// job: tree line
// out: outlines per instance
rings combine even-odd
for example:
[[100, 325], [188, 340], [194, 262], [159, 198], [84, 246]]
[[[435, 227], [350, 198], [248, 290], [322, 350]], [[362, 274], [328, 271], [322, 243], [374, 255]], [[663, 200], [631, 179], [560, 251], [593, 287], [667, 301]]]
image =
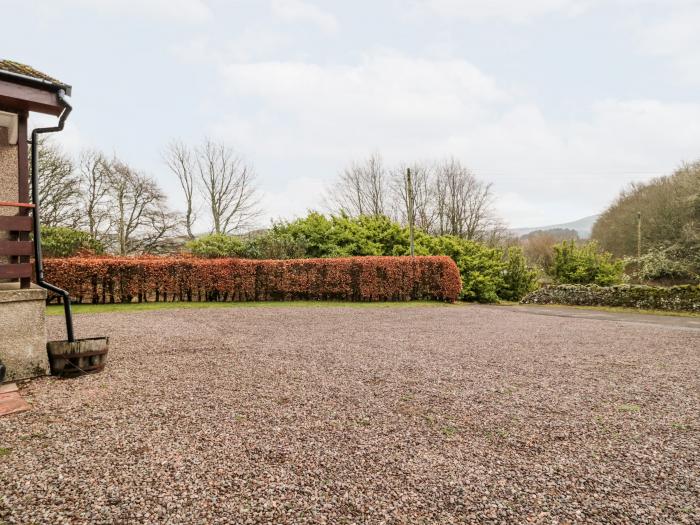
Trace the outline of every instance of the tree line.
[[645, 183], [634, 183], [625, 188], [611, 205], [599, 218], [593, 227], [592, 238], [597, 240], [603, 248], [618, 257], [630, 257], [630, 270], [634, 278], [643, 282], [666, 282], [670, 284], [689, 282], [700, 282], [700, 162], [683, 165], [671, 175], [654, 179]]
[[254, 171], [234, 150], [224, 144], [206, 140], [199, 146], [191, 148], [180, 142], [172, 142], [163, 152], [163, 162], [177, 179], [185, 196], [186, 206], [184, 213], [170, 208], [166, 195], [155, 178], [136, 169], [115, 155], [109, 156], [97, 150], [84, 150], [75, 160], [56, 143], [44, 138], [38, 144], [38, 168], [39, 172], [42, 226], [46, 228], [68, 228], [82, 231], [107, 251], [121, 255], [140, 253], [159, 253], [174, 249], [176, 239], [183, 235], [194, 239], [193, 228], [200, 208], [213, 225], [215, 233], [229, 234], [249, 226], [258, 213]]
[[[363, 161], [351, 163], [340, 175], [326, 198], [331, 213], [353, 216], [386, 216], [406, 226], [411, 220], [416, 228], [433, 235], [451, 235], [465, 239], [491, 243], [501, 238], [507, 232], [504, 224], [495, 213], [492, 185], [480, 180], [458, 160], [451, 158], [442, 161], [405, 163], [390, 167], [386, 166], [380, 154], [375, 153]], [[406, 176], [410, 169], [411, 175], [410, 179]]]
[[[161, 253], [175, 250], [187, 240], [196, 239], [198, 224], [210, 224], [209, 233], [225, 235], [241, 234], [254, 227], [262, 213], [255, 169], [226, 143], [206, 139], [197, 145], [189, 145], [179, 140], [171, 141], [162, 152], [163, 166], [178, 183], [184, 205], [184, 210], [173, 210], [155, 178], [135, 168], [115, 155], [108, 155], [96, 150], [84, 150], [75, 160], [50, 139], [41, 138], [38, 154], [42, 225], [46, 228], [68, 228], [85, 232], [92, 246], [101, 245], [107, 252], [123, 255], [139, 253]], [[330, 213], [352, 217], [388, 217], [404, 226], [412, 223], [418, 229], [432, 235], [449, 235], [493, 244], [505, 237], [506, 229], [494, 212], [492, 186], [480, 180], [458, 160], [450, 159], [439, 162], [423, 162], [387, 167], [380, 154], [376, 153], [364, 160], [353, 162], [339, 174], [334, 184], [322, 198]], [[410, 188], [406, 175], [411, 169]]]

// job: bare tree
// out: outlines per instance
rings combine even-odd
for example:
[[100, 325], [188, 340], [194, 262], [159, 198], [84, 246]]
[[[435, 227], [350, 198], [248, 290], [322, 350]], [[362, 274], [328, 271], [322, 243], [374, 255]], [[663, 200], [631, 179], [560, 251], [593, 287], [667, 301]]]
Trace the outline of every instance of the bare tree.
[[121, 255], [139, 252], [154, 251], [158, 244], [167, 236], [175, 232], [177, 220], [167, 209], [165, 196], [153, 179], [135, 170], [126, 164], [115, 158], [107, 164], [108, 195], [111, 202], [112, 217], [111, 221], [114, 250]]
[[168, 210], [166, 207], [161, 205], [154, 208], [145, 215], [145, 218], [142, 236], [138, 239], [140, 252], [148, 254], [173, 252], [177, 248], [178, 244], [175, 238], [182, 221], [182, 217], [179, 213]]
[[333, 189], [329, 192], [328, 199], [333, 211], [351, 216], [367, 215], [372, 216], [386, 215], [388, 211], [387, 202], [387, 196], [389, 183], [387, 172], [384, 167], [382, 158], [377, 152], [361, 163], [353, 163], [341, 173], [338, 181]]
[[85, 227], [92, 238], [99, 241], [104, 241], [110, 226], [110, 220], [108, 196], [109, 185], [108, 174], [108, 164], [102, 153], [92, 150], [86, 150], [81, 153], [79, 160], [79, 167], [81, 214], [80, 223]]
[[227, 145], [206, 140], [196, 152], [196, 163], [199, 180], [200, 191], [207, 204], [211, 217], [214, 233], [228, 234], [251, 226], [255, 218], [259, 216], [258, 204], [259, 200], [255, 186], [255, 175], [253, 169], [244, 163], [243, 159], [239, 156]]
[[[504, 237], [506, 228], [494, 213], [492, 189], [490, 185], [479, 180], [456, 159], [450, 159], [438, 165], [425, 162], [400, 165], [387, 174], [380, 155], [376, 153], [363, 162], [353, 163], [340, 175], [339, 179], [327, 197], [333, 212], [346, 214], [350, 216], [369, 215], [388, 215], [402, 224], [408, 224], [410, 203], [408, 195], [412, 195], [414, 225], [426, 232], [441, 235], [447, 234], [490, 243], [499, 243]], [[411, 170], [411, 187], [409, 192], [406, 175], [407, 169]]]
[[76, 174], [73, 160], [61, 149], [59, 145], [42, 136], [37, 143], [38, 153], [39, 196], [41, 204], [41, 221], [44, 226], [54, 227], [59, 225], [75, 228], [81, 215], [78, 207], [80, 191], [79, 178]]
[[493, 196], [490, 185], [478, 180], [473, 174], [456, 159], [450, 159], [438, 167], [434, 185], [435, 190], [436, 216], [437, 233], [454, 235], [472, 240], [488, 241], [493, 240], [494, 230], [500, 229], [500, 223], [493, 212]]
[[191, 150], [187, 145], [178, 140], [174, 140], [167, 146], [163, 155], [165, 161], [169, 169], [177, 178], [184, 194], [186, 207], [184, 215], [184, 223], [187, 235], [190, 239], [194, 239], [193, 227], [196, 220], [195, 199], [196, 184], [197, 180], [196, 175], [196, 163]]

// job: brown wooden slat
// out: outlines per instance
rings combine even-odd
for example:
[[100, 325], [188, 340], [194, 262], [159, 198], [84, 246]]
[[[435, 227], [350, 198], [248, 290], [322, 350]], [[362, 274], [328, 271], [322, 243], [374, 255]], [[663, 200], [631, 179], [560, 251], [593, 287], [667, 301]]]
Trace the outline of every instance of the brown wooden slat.
[[32, 271], [32, 264], [28, 263], [21, 264], [0, 264], [0, 278], [4, 279], [8, 279], [23, 278], [31, 277]]
[[34, 111], [58, 116], [64, 109], [55, 93], [49, 91], [26, 85], [20, 85], [15, 82], [11, 82], [6, 79], [0, 79], [0, 106], [16, 110]]
[[31, 256], [33, 253], [33, 241], [22, 241], [0, 240], [0, 256]]
[[32, 231], [32, 217], [28, 216], [0, 216], [0, 230], [5, 231], [11, 231], [28, 232]]

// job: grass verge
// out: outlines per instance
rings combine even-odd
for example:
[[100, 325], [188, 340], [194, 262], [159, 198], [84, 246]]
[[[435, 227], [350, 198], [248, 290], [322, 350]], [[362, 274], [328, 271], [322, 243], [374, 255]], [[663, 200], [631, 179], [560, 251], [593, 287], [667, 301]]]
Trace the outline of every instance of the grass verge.
[[[377, 302], [312, 301], [261, 301], [259, 302], [184, 302], [107, 304], [75, 304], [72, 308], [74, 314], [87, 314], [125, 312], [126, 313], [147, 311], [181, 309], [236, 308], [269, 308], [292, 307], [312, 308], [325, 307], [372, 308], [406, 308], [423, 306], [440, 307], [454, 306], [447, 303], [435, 301]], [[63, 305], [49, 305], [46, 310], [47, 315], [63, 315]]]
[[[683, 317], [700, 318], [700, 312], [662, 310], [644, 309], [640, 309], [628, 307], [587, 306], [575, 305], [551, 304], [528, 304], [522, 306], [547, 308], [545, 307], [568, 308], [582, 310], [607, 312], [614, 313], [627, 313], [674, 317]], [[507, 303], [503, 302], [499, 305], [514, 306], [519, 306], [521, 303]]]

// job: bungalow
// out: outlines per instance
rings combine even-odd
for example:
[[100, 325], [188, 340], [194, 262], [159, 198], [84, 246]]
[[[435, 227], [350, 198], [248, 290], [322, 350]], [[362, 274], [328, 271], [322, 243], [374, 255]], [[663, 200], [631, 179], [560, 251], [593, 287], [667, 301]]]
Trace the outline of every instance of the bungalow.
[[[51, 289], [43, 280], [40, 257], [32, 263], [30, 258], [35, 252], [31, 234], [39, 220], [32, 214], [35, 199], [30, 198], [31, 191], [36, 190], [30, 184], [28, 125], [28, 114], [34, 112], [60, 117], [58, 126], [43, 131], [59, 131], [71, 109], [64, 97], [71, 95], [71, 87], [28, 66], [7, 60], [0, 60], [0, 382], [44, 375], [50, 373], [46, 346], [45, 313], [46, 288]], [[43, 130], [34, 130], [33, 137]]]

